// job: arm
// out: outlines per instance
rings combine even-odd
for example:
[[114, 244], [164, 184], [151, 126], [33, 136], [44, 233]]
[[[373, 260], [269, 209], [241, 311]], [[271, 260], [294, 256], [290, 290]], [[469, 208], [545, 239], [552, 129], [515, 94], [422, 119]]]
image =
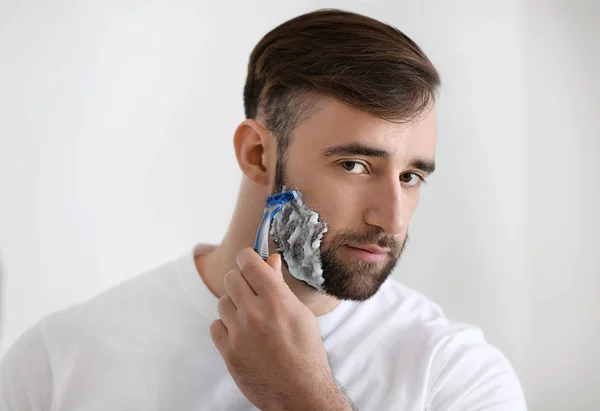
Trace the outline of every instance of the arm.
[[487, 343], [478, 329], [465, 329], [440, 343], [432, 365], [431, 396], [431, 411], [526, 411], [527, 407], [520, 383], [508, 359], [496, 348]]
[[0, 411], [41, 411], [50, 410], [52, 395], [52, 376], [44, 339], [38, 325], [26, 331], [12, 346], [0, 361]]

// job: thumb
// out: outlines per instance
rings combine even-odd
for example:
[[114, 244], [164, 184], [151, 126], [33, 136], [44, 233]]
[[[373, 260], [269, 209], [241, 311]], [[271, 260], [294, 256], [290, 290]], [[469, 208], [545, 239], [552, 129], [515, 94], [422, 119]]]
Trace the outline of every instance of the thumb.
[[280, 254], [276, 253], [275, 253], [268, 257], [268, 258], [266, 262], [272, 268], [279, 274], [282, 275], [282, 265], [281, 258]]

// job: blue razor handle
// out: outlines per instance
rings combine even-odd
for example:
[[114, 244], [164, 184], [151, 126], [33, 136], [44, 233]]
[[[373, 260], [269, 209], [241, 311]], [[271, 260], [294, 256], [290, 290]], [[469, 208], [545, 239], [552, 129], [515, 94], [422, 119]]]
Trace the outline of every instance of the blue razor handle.
[[271, 224], [275, 216], [282, 208], [285, 203], [297, 200], [298, 196], [297, 191], [291, 190], [270, 196], [266, 200], [266, 204], [262, 220], [257, 232], [254, 246], [254, 250], [260, 255], [263, 260], [267, 259], [269, 255], [269, 233]]

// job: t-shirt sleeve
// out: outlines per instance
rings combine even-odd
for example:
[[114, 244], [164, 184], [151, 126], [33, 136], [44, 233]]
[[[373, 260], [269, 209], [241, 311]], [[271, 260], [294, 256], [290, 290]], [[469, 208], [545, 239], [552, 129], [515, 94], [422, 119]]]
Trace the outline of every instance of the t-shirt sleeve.
[[521, 385], [510, 363], [501, 351], [486, 342], [481, 331], [475, 328], [469, 328], [458, 332], [440, 341], [432, 362], [430, 411], [526, 411], [527, 407]]
[[52, 373], [45, 341], [39, 326], [34, 326], [25, 332], [8, 350], [0, 362], [0, 411], [50, 411], [52, 396]]

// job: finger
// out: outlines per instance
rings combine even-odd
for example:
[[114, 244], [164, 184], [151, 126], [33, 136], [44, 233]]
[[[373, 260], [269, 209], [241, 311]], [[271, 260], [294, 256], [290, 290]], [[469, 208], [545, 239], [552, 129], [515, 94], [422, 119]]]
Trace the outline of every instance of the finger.
[[274, 272], [273, 268], [266, 263], [252, 248], [245, 248], [237, 254], [236, 261], [242, 274], [252, 288], [258, 296], [266, 295], [283, 290], [282, 277]]
[[225, 290], [235, 305], [239, 310], [241, 306], [253, 303], [251, 301], [256, 295], [255, 291], [253, 290], [239, 270], [232, 270], [225, 275], [224, 280]]
[[282, 263], [280, 254], [275, 253], [271, 255], [270, 255], [266, 261], [269, 266], [271, 266], [276, 273], [283, 277], [283, 275], [281, 269]]
[[231, 299], [229, 295], [225, 295], [218, 300], [218, 310], [219, 316], [225, 327], [229, 330], [235, 327], [237, 320], [237, 309], [235, 305]]
[[266, 260], [267, 264], [272, 267], [277, 274], [279, 279], [284, 286], [283, 288], [287, 291], [291, 291], [283, 276], [282, 267], [282, 257], [280, 254], [274, 253]]
[[225, 359], [229, 358], [229, 353], [230, 349], [229, 344], [229, 337], [228, 330], [219, 318], [211, 323], [210, 330], [211, 338], [213, 342], [223, 358]]

